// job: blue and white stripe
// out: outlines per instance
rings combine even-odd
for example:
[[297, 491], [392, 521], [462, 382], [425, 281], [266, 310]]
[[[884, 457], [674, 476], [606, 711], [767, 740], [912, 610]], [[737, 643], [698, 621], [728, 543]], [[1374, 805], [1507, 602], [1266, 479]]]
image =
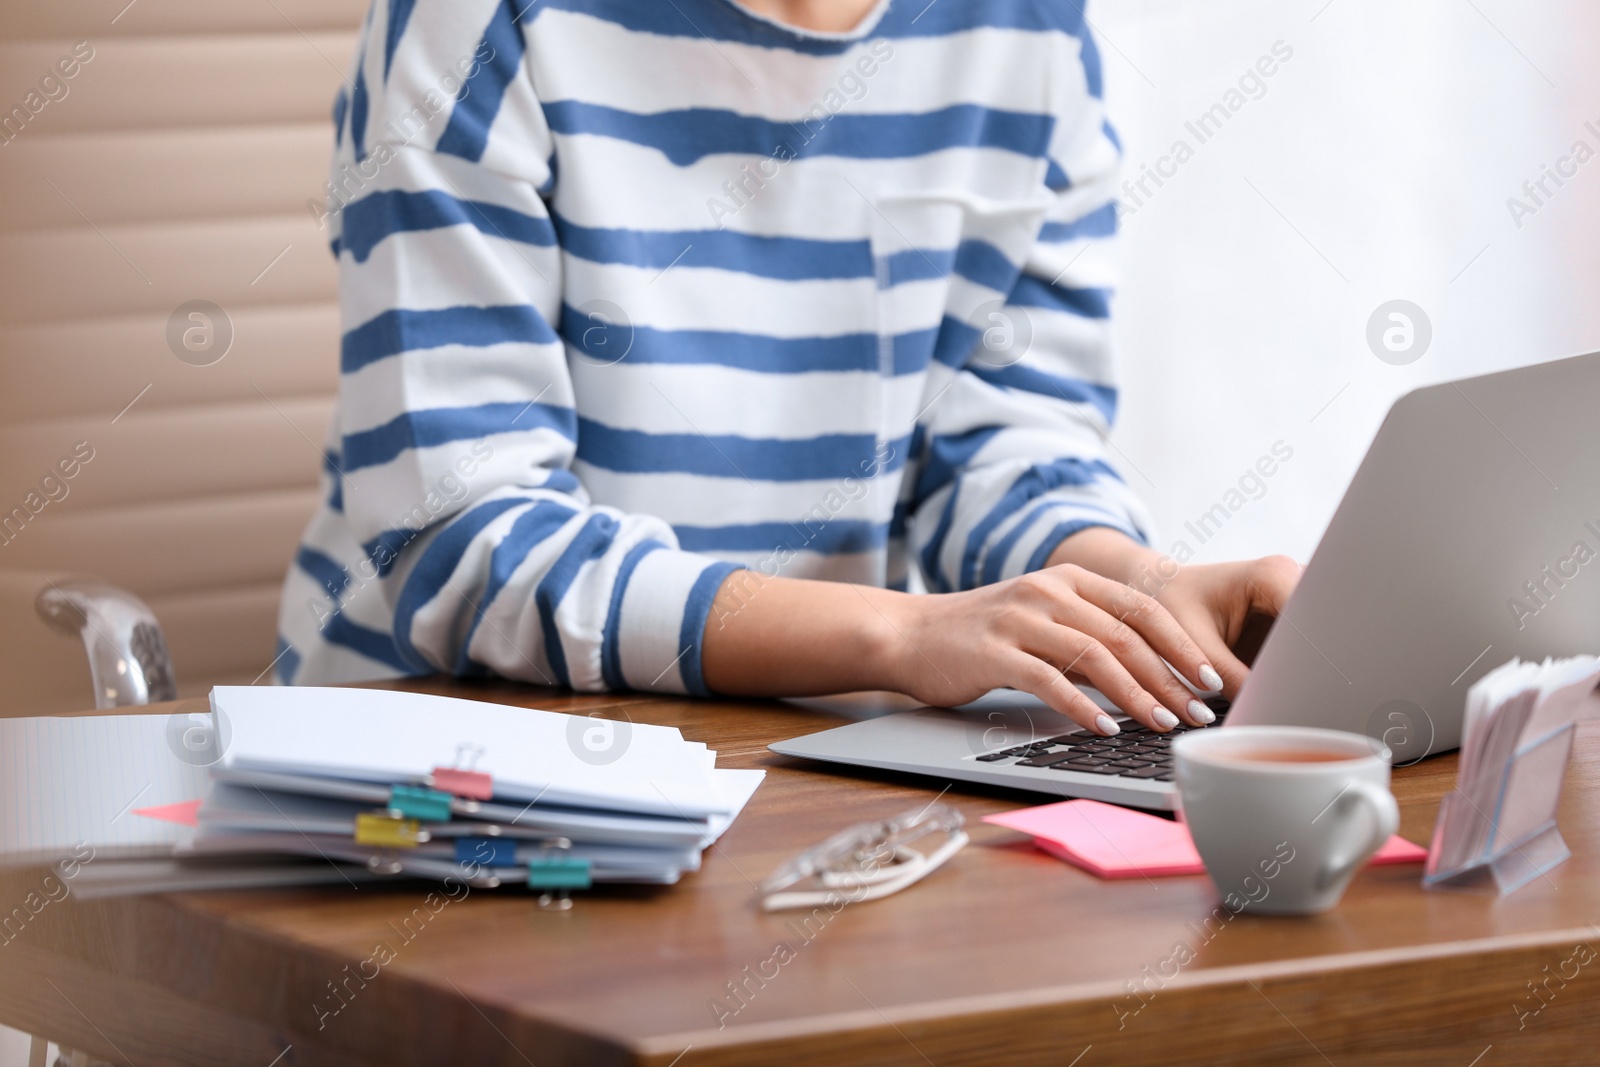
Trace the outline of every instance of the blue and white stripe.
[[1065, 536], [1095, 524], [1145, 537], [1143, 510], [1109, 462], [1104, 441], [1117, 405], [1110, 354], [1112, 191], [1120, 152], [1102, 109], [1099, 58], [1078, 5], [1030, 0], [883, 0], [855, 34], [805, 34], [751, 15], [727, 0], [376, 0], [336, 107], [328, 234], [341, 270], [341, 399], [326, 451], [327, 492], [285, 583], [278, 678], [311, 685], [437, 671], [568, 685], [704, 693], [699, 648], [717, 588], [733, 569], [941, 591], [969, 588], [1037, 569]]

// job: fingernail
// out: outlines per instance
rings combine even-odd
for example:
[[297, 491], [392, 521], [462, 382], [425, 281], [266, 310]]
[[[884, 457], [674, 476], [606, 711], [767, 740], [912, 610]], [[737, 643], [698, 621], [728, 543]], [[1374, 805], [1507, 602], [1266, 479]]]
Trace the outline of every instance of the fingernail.
[[1187, 705], [1187, 710], [1192, 718], [1196, 721], [1203, 724], [1209, 724], [1215, 721], [1216, 716], [1205, 704], [1197, 700], [1190, 700]]
[[1210, 664], [1202, 664], [1198, 671], [1201, 682], [1207, 690], [1220, 692], [1223, 688], [1223, 680]]
[[1120, 728], [1116, 722], [1108, 715], [1103, 713], [1098, 715], [1095, 721], [1095, 727], [1102, 736], [1111, 736], [1120, 733]]
[[1165, 708], [1157, 706], [1152, 713], [1152, 720], [1156, 727], [1165, 730], [1170, 730], [1179, 724], [1178, 717]]

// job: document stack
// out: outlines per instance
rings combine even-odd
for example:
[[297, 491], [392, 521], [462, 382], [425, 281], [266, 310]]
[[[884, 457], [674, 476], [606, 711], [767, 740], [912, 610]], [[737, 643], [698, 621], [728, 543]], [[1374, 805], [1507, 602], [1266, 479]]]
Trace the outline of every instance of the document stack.
[[1484, 676], [1468, 693], [1457, 786], [1442, 802], [1423, 883], [1429, 887], [1490, 888], [1503, 895], [1523, 886], [1566, 860], [1571, 854], [1556, 826], [1556, 812], [1577, 722], [1600, 712], [1600, 658], [1584, 656], [1536, 664], [1513, 660]]
[[9, 720], [0, 727], [0, 862], [52, 863], [88, 850], [94, 860], [75, 865], [74, 892], [88, 896], [137, 891], [354, 881], [396, 876], [457, 881], [475, 887], [526, 886], [550, 903], [598, 882], [670, 884], [699, 867], [701, 852], [725, 831], [759, 785], [763, 771], [716, 768], [716, 752], [685, 740], [675, 728], [403, 692], [332, 688], [217, 687], [211, 694], [209, 714]]

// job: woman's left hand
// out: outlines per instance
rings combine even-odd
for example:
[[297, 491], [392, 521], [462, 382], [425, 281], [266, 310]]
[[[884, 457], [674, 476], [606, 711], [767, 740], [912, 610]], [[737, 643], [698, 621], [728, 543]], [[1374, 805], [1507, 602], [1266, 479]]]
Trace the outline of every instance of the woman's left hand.
[[1161, 603], [1206, 655], [1222, 677], [1224, 696], [1235, 699], [1250, 670], [1234, 651], [1244, 633], [1247, 620], [1254, 614], [1277, 617], [1294, 589], [1304, 568], [1288, 556], [1276, 555], [1246, 561], [1178, 566], [1168, 559], [1165, 572], [1173, 576], [1161, 580], [1160, 588], [1147, 590]]
[[1253, 614], [1277, 618], [1296, 586], [1304, 567], [1290, 557], [1277, 555], [1236, 562], [1179, 565], [1177, 561], [1106, 527], [1091, 527], [1068, 538], [1051, 554], [1050, 564], [1073, 563], [1129, 585], [1155, 598], [1199, 647], [1221, 677], [1223, 695], [1235, 699], [1250, 670], [1234, 651]]

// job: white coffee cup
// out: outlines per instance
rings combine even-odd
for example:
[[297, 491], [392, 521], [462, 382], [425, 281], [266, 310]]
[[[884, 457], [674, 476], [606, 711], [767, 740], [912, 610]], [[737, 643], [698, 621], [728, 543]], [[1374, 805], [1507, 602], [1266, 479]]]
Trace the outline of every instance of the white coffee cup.
[[1398, 807], [1389, 789], [1391, 752], [1380, 742], [1363, 735], [1319, 728], [1287, 726], [1240, 726], [1188, 732], [1173, 742], [1181, 812], [1207, 870], [1230, 910], [1262, 914], [1314, 914], [1335, 907], [1356, 870], [1398, 829]]

